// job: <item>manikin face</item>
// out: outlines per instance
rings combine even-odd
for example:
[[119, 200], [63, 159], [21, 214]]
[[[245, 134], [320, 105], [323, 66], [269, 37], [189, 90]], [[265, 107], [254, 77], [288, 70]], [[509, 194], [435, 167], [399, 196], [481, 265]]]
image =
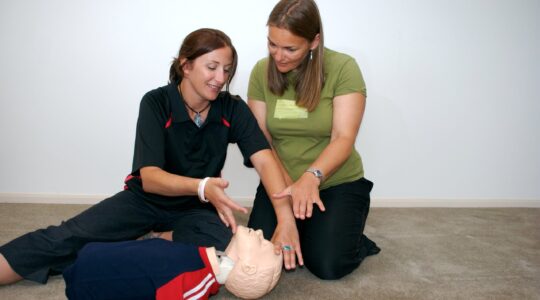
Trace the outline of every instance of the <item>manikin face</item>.
[[232, 50], [228, 47], [223, 47], [210, 52], [203, 55], [190, 62], [185, 63], [183, 69], [184, 73], [184, 77], [182, 81], [182, 92], [185, 99], [189, 99], [189, 102], [199, 102], [216, 99], [219, 93], [227, 82], [229, 78], [233, 62], [233, 57]]
[[242, 226], [238, 226], [237, 231], [225, 251], [226, 255], [235, 261], [239, 261], [240, 259], [244, 262], [250, 264], [255, 264], [262, 268], [273, 265], [275, 259], [279, 256], [274, 253], [274, 245], [269, 241], [264, 239], [262, 230], [255, 230]]
[[261, 230], [256, 231], [242, 226], [238, 226], [237, 230], [225, 252], [235, 263], [233, 268], [228, 275], [225, 285], [228, 290], [239, 298], [250, 299], [254, 299], [259, 298], [271, 291], [278, 282], [282, 268], [282, 254], [275, 255], [273, 244], [263, 238], [263, 234]]
[[275, 62], [277, 69], [282, 73], [286, 73], [297, 68], [309, 53], [309, 51], [316, 48], [319, 42], [319, 35], [311, 42], [304, 38], [296, 35], [287, 30], [273, 26], [269, 26], [268, 37], [268, 49]]

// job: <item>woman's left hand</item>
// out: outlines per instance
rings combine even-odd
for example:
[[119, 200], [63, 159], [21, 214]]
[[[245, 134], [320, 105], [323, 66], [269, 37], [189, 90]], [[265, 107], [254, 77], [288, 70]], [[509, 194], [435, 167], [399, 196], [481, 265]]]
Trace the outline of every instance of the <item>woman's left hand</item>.
[[309, 173], [305, 173], [294, 183], [281, 192], [273, 195], [275, 197], [279, 199], [291, 196], [292, 200], [293, 212], [296, 218], [303, 220], [312, 216], [313, 206], [316, 204], [322, 212], [326, 211], [324, 205], [319, 195], [319, 186], [320, 182], [318, 178]]
[[290, 270], [296, 268], [296, 261], [300, 266], [304, 265], [297, 227], [295, 221], [291, 218], [292, 222], [279, 222], [277, 225], [272, 238], [271, 241], [274, 245], [274, 250], [276, 254], [283, 253], [283, 258], [285, 269]]

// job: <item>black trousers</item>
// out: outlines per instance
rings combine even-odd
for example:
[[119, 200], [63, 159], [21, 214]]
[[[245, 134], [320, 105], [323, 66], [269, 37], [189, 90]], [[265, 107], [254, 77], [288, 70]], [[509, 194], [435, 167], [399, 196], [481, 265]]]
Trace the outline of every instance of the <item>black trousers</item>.
[[77, 253], [86, 243], [95, 241], [106, 242], [132, 240], [137, 238], [151, 230], [162, 231], [173, 230], [173, 240], [205, 247], [213, 246], [223, 251], [229, 243], [232, 236], [232, 231], [223, 224], [213, 207], [184, 210], [178, 209], [162, 208], [147, 202], [141, 197], [130, 191], [126, 190], [104, 200], [57, 226], [51, 226], [28, 233], [0, 247], [0, 252], [4, 256], [16, 273], [26, 279], [46, 284], [49, 276], [59, 274], [76, 259]]
[[[315, 206], [311, 217], [304, 220], [297, 220], [297, 226], [299, 231], [301, 247], [305, 265], [313, 274], [322, 279], [338, 279], [348, 274], [358, 267], [366, 256], [378, 253], [380, 249], [369, 239], [363, 233], [365, 223], [369, 212], [370, 200], [370, 193], [373, 183], [364, 178], [355, 181], [328, 188], [320, 191], [320, 197], [326, 208], [326, 212], [322, 212]], [[261, 183], [258, 188], [252, 212], [249, 221], [248, 226], [255, 229], [262, 229], [266, 239], [271, 239], [275, 229], [277, 222], [273, 206]]]

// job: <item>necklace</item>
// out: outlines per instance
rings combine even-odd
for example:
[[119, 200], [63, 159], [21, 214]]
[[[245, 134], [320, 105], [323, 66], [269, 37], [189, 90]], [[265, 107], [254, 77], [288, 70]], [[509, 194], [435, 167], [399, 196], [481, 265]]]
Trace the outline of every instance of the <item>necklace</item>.
[[189, 106], [185, 100], [184, 99], [184, 104], [193, 112], [195, 113], [194, 121], [197, 126], [200, 127], [202, 126], [203, 122], [201, 115], [202, 111], [203, 112], [209, 108], [211, 103], [209, 102], [206, 107], [199, 111], [194, 110], [193, 108]]

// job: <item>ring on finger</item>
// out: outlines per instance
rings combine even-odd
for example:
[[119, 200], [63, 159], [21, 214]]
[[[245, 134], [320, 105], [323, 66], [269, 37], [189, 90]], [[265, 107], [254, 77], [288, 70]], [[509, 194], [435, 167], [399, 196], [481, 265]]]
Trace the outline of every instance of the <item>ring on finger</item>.
[[293, 250], [293, 247], [290, 245], [283, 245], [282, 248], [284, 251], [289, 251]]

